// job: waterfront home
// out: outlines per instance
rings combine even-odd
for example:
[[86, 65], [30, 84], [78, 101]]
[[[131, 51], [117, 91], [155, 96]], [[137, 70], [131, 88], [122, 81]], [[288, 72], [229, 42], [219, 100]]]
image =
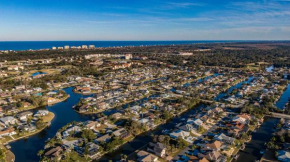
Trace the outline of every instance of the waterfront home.
[[16, 134], [16, 131], [15, 133], [14, 128], [7, 128], [6, 130], [0, 131], [0, 138], [7, 136], [11, 136]]
[[79, 140], [70, 140], [62, 139], [63, 147], [64, 148], [67, 150], [70, 150], [71, 148], [78, 147], [78, 145], [82, 142]]
[[180, 127], [180, 125], [176, 127], [180, 130], [182, 130], [188, 132], [196, 131], [196, 128], [191, 124], [186, 124], [182, 125]]
[[199, 157], [204, 158], [205, 158], [209, 161], [220, 161], [221, 157], [222, 157], [221, 153], [220, 153], [217, 151], [211, 151], [205, 154], [199, 154]]
[[148, 118], [145, 118], [138, 120], [139, 123], [143, 125], [144, 125], [149, 122], [149, 119]]
[[49, 111], [47, 110], [38, 110], [36, 114], [33, 116], [45, 116], [49, 114]]
[[63, 137], [66, 138], [70, 136], [70, 132], [77, 133], [81, 131], [81, 128], [78, 126], [74, 126], [70, 127], [66, 130], [63, 132]]
[[44, 155], [45, 156], [53, 161], [55, 160], [59, 161], [61, 159], [61, 155], [60, 157], [62, 151], [64, 150], [59, 146], [56, 147], [51, 149], [47, 151]]
[[17, 113], [18, 112], [18, 108], [17, 110], [16, 106], [11, 105], [7, 105], [2, 107], [3, 112], [10, 113]]
[[57, 99], [50, 97], [47, 99], [47, 103], [50, 104], [57, 102]]
[[108, 134], [106, 134], [102, 136], [94, 140], [94, 141], [99, 142], [108, 142], [111, 138], [112, 137]]
[[244, 118], [239, 116], [237, 116], [233, 118], [232, 121], [235, 122], [242, 123], [243, 124], [247, 124], [248, 123], [247, 119]]
[[111, 116], [116, 119], [118, 119], [122, 117], [123, 115], [122, 114], [117, 112], [117, 113], [112, 114]]
[[206, 143], [204, 148], [207, 150], [219, 151], [222, 145], [223, 144], [219, 141], [214, 141], [214, 142], [207, 144]]
[[237, 115], [237, 117], [244, 118], [246, 122], [244, 123], [247, 124], [248, 124], [252, 118], [251, 117], [250, 115], [246, 114], [241, 114]]
[[26, 108], [32, 105], [30, 104], [32, 103], [26, 102], [24, 102], [23, 105], [24, 108]]
[[[88, 148], [88, 153], [90, 154], [88, 154], [91, 159], [94, 159], [98, 157], [101, 153], [99, 150], [100, 148], [100, 146], [92, 142], [87, 143], [86, 145]], [[84, 149], [82, 149], [83, 151], [84, 154]]]
[[180, 130], [176, 130], [178, 131], [175, 131], [169, 134], [171, 138], [177, 139], [179, 137], [183, 138], [184, 139], [185, 139], [190, 136], [190, 133], [186, 131]]
[[17, 115], [17, 117], [20, 119], [18, 120], [25, 121], [29, 118], [27, 117], [29, 117], [33, 115], [33, 113], [29, 111], [25, 111], [27, 112], [22, 112]]
[[100, 127], [101, 125], [99, 122], [95, 121], [86, 121], [84, 124], [87, 129], [94, 129]]
[[144, 151], [140, 151], [137, 153], [138, 159], [137, 161], [140, 162], [158, 162], [158, 157], [148, 152]]
[[31, 124], [22, 124], [24, 125], [19, 125], [17, 128], [17, 130], [24, 132], [22, 131], [34, 132], [36, 130], [36, 126], [35, 126]]
[[15, 70], [13, 71], [17, 71], [21, 69], [23, 70], [25, 68], [22, 66], [12, 65], [8, 67], [7, 70], [11, 71]]
[[121, 128], [111, 133], [113, 134], [113, 135], [117, 137], [124, 138], [122, 139], [129, 137], [130, 135], [126, 129], [125, 128]]
[[160, 157], [163, 158], [166, 156], [166, 146], [163, 144], [159, 142], [155, 143], [150, 142], [148, 147], [147, 150], [147, 151], [151, 152]]
[[230, 137], [225, 135], [226, 134], [221, 133], [220, 135], [215, 135], [214, 138], [215, 139], [224, 143], [229, 144], [230, 144], [230, 145], [234, 143], [235, 139], [235, 138]]
[[52, 92], [48, 92], [47, 95], [48, 96], [58, 95], [57, 94], [57, 92], [55, 91], [50, 91]]
[[199, 119], [195, 119], [193, 122], [193, 123], [196, 127], [197, 129], [198, 127], [203, 125], [203, 121]]
[[89, 111], [89, 105], [81, 105], [83, 106], [79, 107], [79, 112], [82, 113]]
[[17, 122], [17, 118], [16, 120], [13, 116], [8, 116], [0, 118], [0, 121], [7, 126], [11, 124], [12, 125], [16, 123]]
[[25, 89], [25, 85], [18, 85], [20, 86], [15, 86], [16, 91], [17, 90], [21, 90]]

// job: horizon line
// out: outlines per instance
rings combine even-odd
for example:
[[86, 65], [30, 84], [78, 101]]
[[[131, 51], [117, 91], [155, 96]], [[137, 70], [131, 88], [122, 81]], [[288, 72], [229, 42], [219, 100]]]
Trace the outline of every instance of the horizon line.
[[254, 40], [249, 39], [236, 40], [224, 39], [226, 40], [220, 39], [211, 39], [213, 40], [207, 39], [209, 40], [0, 40], [0, 42], [58, 42], [69, 41], [73, 42], [80, 41], [91, 41], [95, 42], [96, 41], [104, 41], [111, 42], [115, 41], [124, 42], [133, 42], [148, 41], [152, 42], [163, 41], [195, 41], [290, 41], [290, 39], [286, 40], [288, 39], [264, 39], [258, 40], [260, 39]]

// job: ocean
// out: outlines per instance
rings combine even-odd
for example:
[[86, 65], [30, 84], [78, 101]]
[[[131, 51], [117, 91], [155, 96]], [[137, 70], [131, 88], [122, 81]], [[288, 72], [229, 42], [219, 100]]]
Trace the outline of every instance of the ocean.
[[196, 41], [0, 41], [0, 50], [15, 50], [13, 51], [29, 50], [50, 49], [54, 46], [57, 47], [62, 47], [66, 45], [72, 46], [91, 45], [95, 45], [95, 47], [115, 47], [134, 46], [141, 46], [162, 45], [169, 45], [188, 44], [209, 43], [218, 43], [239, 42], [247, 42], [245, 41], [237, 41], [239, 40], [231, 41], [212, 40], [204, 41], [200, 41], [194, 40]]

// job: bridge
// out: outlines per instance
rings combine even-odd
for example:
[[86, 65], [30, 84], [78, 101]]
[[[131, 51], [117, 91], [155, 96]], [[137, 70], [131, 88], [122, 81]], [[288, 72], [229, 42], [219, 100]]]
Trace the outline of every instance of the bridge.
[[286, 114], [278, 113], [272, 112], [271, 115], [266, 115], [270, 117], [279, 118], [290, 119], [290, 115]]

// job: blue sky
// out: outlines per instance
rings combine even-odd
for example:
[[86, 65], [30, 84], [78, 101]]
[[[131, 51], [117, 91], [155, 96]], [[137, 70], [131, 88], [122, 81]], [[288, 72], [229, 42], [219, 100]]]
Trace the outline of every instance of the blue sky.
[[0, 41], [27, 40], [290, 40], [290, 0], [259, 0], [255, 1], [207, 0], [198, 1], [192, 0], [145, 0], [141, 1], [137, 0], [0, 0]]

